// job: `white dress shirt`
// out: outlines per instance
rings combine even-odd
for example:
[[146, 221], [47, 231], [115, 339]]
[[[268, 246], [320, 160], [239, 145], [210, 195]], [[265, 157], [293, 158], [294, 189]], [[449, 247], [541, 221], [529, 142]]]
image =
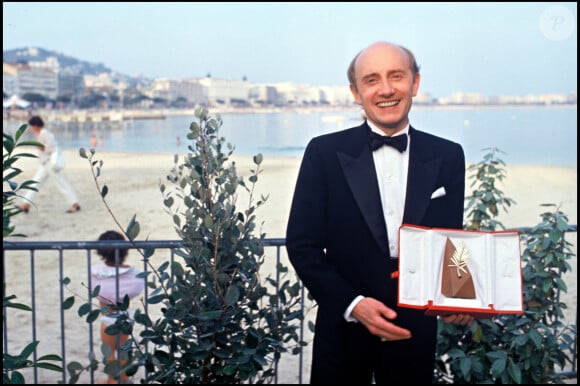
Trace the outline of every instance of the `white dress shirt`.
[[[390, 146], [383, 146], [373, 152], [373, 156], [376, 170], [384, 217], [387, 227], [390, 254], [392, 258], [398, 257], [398, 229], [402, 223], [405, 200], [407, 182], [410, 138], [408, 137], [408, 145], [406, 150], [402, 153]], [[373, 131], [381, 135], [385, 134], [375, 127], [371, 122], [367, 122]], [[408, 125], [396, 135], [408, 135], [409, 129]]]

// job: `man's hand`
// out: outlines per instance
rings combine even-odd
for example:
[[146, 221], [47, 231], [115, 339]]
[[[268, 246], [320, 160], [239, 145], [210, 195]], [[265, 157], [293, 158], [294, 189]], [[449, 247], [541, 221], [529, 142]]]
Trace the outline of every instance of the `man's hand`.
[[388, 320], [394, 320], [397, 316], [396, 312], [377, 300], [369, 297], [365, 297], [353, 308], [351, 315], [366, 327], [371, 333], [388, 341], [408, 339], [412, 336], [409, 330], [402, 328]]
[[473, 316], [466, 314], [452, 314], [454, 315], [450, 315], [442, 317], [442, 320], [446, 323], [451, 323], [461, 325], [466, 325], [470, 327], [473, 323], [475, 318]]

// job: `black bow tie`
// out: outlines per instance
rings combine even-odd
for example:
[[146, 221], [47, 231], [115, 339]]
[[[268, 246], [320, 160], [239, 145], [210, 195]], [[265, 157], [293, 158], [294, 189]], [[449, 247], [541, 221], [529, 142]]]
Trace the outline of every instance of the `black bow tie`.
[[370, 137], [370, 143], [372, 151], [374, 151], [385, 145], [391, 146], [397, 149], [401, 153], [405, 151], [407, 147], [407, 134], [391, 137], [380, 135], [372, 131], [371, 130]]

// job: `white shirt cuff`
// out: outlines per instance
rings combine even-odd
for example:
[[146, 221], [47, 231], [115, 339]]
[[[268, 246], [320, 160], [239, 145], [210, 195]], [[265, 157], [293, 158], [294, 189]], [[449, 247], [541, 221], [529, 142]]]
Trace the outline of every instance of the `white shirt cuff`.
[[350, 315], [355, 306], [363, 299], [364, 299], [364, 296], [360, 295], [354, 299], [346, 310], [344, 314], [344, 317], [346, 321], [351, 322], [358, 322], [358, 320]]

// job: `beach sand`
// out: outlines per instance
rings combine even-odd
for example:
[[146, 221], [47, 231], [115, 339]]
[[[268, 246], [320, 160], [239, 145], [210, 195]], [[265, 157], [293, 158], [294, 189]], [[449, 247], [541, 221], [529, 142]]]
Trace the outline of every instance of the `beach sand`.
[[[165, 211], [159, 186], [173, 166], [173, 156], [166, 154], [130, 154], [97, 152], [95, 159], [104, 161], [99, 182], [108, 186], [107, 203], [124, 229], [133, 215], [140, 224], [141, 230], [138, 240], [177, 240], [171, 216]], [[67, 165], [64, 174], [77, 192], [82, 210], [75, 214], [64, 213], [69, 207], [51, 180], [47, 181], [29, 214], [18, 215], [13, 220], [17, 232], [27, 235], [26, 241], [95, 241], [101, 232], [118, 228], [101, 200], [95, 186], [88, 160], [81, 158], [77, 151], [66, 150]], [[506, 165], [507, 177], [499, 187], [505, 195], [516, 202], [506, 213], [502, 211], [497, 219], [507, 228], [537, 225], [541, 220], [540, 216], [546, 209], [539, 204], [550, 203], [560, 205], [560, 210], [567, 214], [570, 224], [577, 224], [577, 168], [521, 165]], [[266, 203], [257, 210], [257, 224], [262, 223], [267, 238], [283, 238], [293, 190], [301, 158], [264, 158], [254, 194], [254, 200], [261, 195], [268, 195]], [[59, 314], [58, 291], [58, 263], [53, 259], [44, 259], [40, 253], [36, 260], [37, 271], [35, 275], [38, 339], [45, 345], [42, 354], [56, 353], [60, 343], [60, 332], [53, 330], [58, 327]], [[19, 302], [30, 302], [29, 257], [24, 252], [6, 252], [5, 261], [7, 294], [17, 294]], [[78, 343], [67, 355], [66, 361], [76, 360], [86, 364], [87, 325], [84, 320], [76, 315], [77, 304], [66, 313], [66, 340]], [[10, 346], [15, 350], [30, 341], [30, 313], [16, 313], [17, 323], [9, 319]], [[562, 296], [569, 308], [566, 314], [567, 323], [574, 323], [577, 304], [577, 257], [570, 260], [573, 270], [563, 277], [568, 286], [568, 292]], [[87, 277], [84, 252], [78, 251], [64, 261], [68, 264], [64, 274], [74, 279]], [[298, 383], [296, 358], [289, 358], [280, 365], [279, 383]], [[247, 178], [255, 167], [250, 157], [240, 157], [233, 155], [232, 160], [236, 162], [238, 174]], [[20, 159], [18, 166], [25, 170], [23, 178], [31, 178], [37, 166], [36, 159]], [[39, 383], [53, 383], [59, 379], [56, 373], [43, 373]], [[308, 381], [310, 346], [307, 346], [303, 383]], [[244, 209], [248, 204], [247, 195], [241, 192], [237, 206]], [[572, 251], [576, 254], [576, 232], [566, 237], [574, 245]], [[127, 262], [135, 265], [139, 264], [139, 258], [135, 252]], [[94, 338], [98, 344], [98, 323], [95, 323]], [[274, 268], [271, 264], [266, 270], [272, 273]], [[24, 260], [13, 257], [21, 256]]]

